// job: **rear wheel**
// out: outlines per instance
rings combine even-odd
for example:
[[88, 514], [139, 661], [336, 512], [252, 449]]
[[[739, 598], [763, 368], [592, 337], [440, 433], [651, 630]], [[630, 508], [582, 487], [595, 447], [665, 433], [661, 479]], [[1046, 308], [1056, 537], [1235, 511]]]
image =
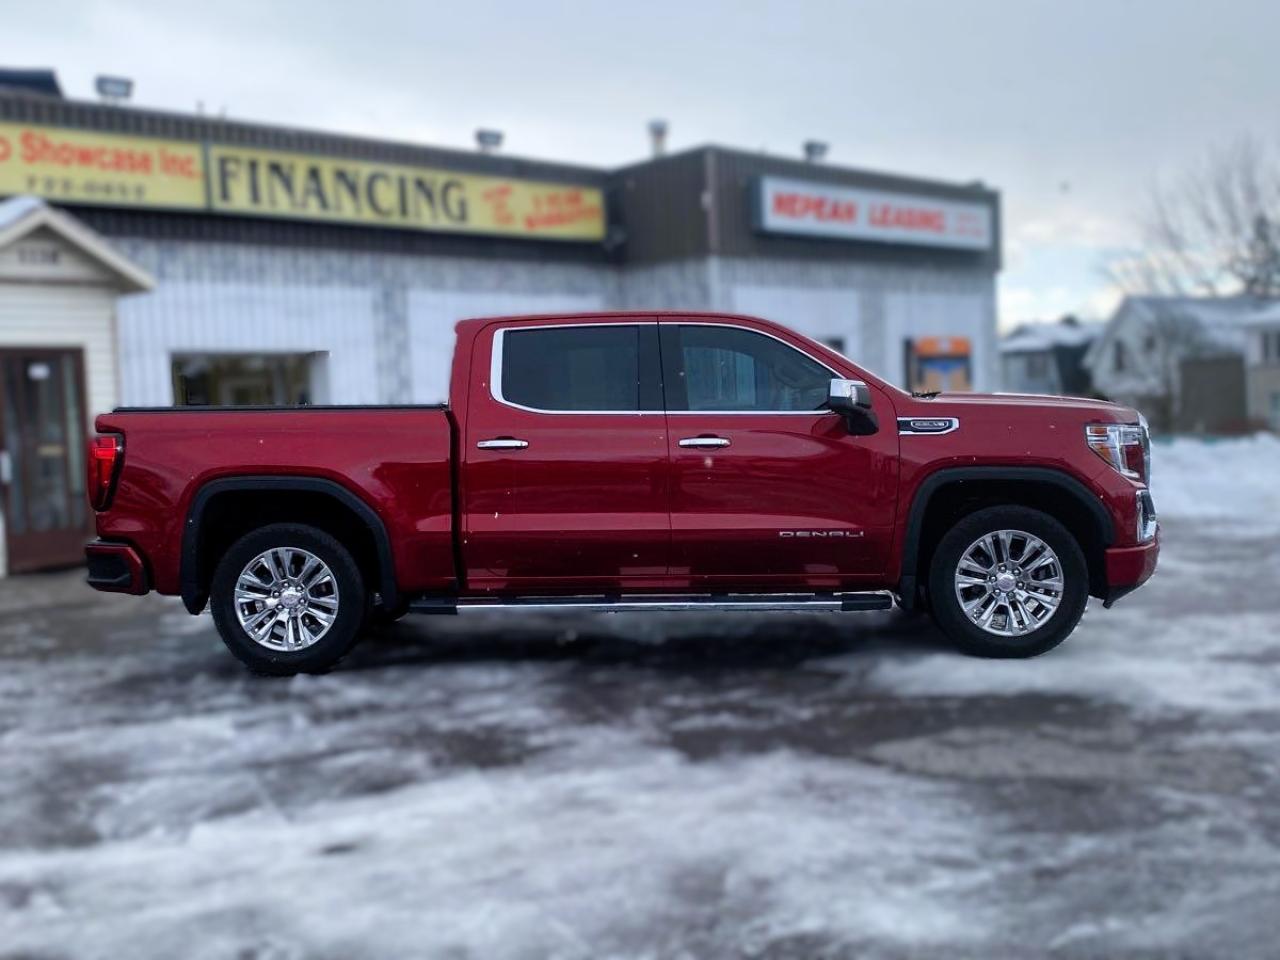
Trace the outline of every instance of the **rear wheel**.
[[972, 654], [990, 657], [1031, 657], [1057, 646], [1072, 632], [1082, 616], [1088, 597], [1088, 569], [1079, 543], [1063, 525], [1046, 513], [1021, 506], [1001, 506], [982, 509], [958, 521], [940, 542], [932, 558], [928, 582], [932, 613], [938, 625], [960, 648]]
[[349, 552], [336, 539], [321, 530], [301, 524], [275, 524], [250, 532], [231, 546], [215, 570], [210, 592], [212, 617], [223, 640], [233, 654], [255, 672], [278, 675], [325, 671], [337, 663], [353, 646], [366, 616], [366, 592], [358, 569]]

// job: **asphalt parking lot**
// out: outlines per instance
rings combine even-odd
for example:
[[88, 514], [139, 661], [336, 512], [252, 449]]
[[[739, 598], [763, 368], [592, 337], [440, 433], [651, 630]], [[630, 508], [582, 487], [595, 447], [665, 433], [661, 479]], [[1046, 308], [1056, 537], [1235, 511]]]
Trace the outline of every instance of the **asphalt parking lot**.
[[1161, 571], [1152, 583], [1108, 612], [1093, 604], [1075, 637], [1034, 662], [988, 662], [953, 655], [926, 620], [898, 615], [583, 616], [570, 619], [411, 619], [374, 635], [334, 674], [285, 680], [252, 678], [223, 650], [207, 617], [190, 618], [173, 599], [96, 596], [71, 571], [0, 584], [0, 957], [175, 958], [1031, 957], [1275, 957], [1280, 935], [1280, 589], [1280, 533], [1273, 525], [1175, 517], [1166, 520]]

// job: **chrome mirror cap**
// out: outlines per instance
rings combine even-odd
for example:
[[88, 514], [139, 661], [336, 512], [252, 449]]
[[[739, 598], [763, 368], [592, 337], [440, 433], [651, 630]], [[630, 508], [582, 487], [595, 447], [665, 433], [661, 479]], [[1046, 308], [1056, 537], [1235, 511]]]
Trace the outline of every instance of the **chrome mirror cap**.
[[829, 388], [828, 403], [831, 409], [840, 412], [856, 409], [868, 410], [872, 409], [871, 393], [866, 383], [862, 381], [838, 378], [833, 378], [830, 382]]

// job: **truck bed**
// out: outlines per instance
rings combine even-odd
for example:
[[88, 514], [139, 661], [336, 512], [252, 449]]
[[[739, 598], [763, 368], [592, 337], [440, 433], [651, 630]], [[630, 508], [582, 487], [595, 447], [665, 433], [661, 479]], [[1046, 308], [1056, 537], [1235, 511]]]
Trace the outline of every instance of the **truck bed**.
[[454, 481], [450, 458], [455, 435], [452, 415], [445, 406], [369, 407], [310, 406], [251, 408], [122, 408], [96, 418], [97, 432], [124, 436], [124, 463], [111, 510], [99, 516], [99, 535], [135, 544], [150, 561], [152, 585], [163, 593], [178, 593], [184, 529], [200, 491], [221, 490], [281, 475], [315, 478], [317, 485], [334, 485], [367, 506], [385, 526], [401, 590], [424, 591], [447, 589], [455, 583], [453, 537]]

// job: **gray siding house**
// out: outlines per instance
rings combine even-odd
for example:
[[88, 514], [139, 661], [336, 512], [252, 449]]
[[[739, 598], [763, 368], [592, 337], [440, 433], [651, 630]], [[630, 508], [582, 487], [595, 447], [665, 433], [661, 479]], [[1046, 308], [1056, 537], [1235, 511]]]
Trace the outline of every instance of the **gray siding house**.
[[1053, 395], [1088, 396], [1093, 393], [1092, 379], [1084, 361], [1085, 354], [1102, 329], [1102, 324], [1080, 322], [1076, 317], [1068, 315], [1056, 322], [1034, 322], [1023, 324], [1004, 337], [999, 344], [1002, 388], [1008, 392]]

